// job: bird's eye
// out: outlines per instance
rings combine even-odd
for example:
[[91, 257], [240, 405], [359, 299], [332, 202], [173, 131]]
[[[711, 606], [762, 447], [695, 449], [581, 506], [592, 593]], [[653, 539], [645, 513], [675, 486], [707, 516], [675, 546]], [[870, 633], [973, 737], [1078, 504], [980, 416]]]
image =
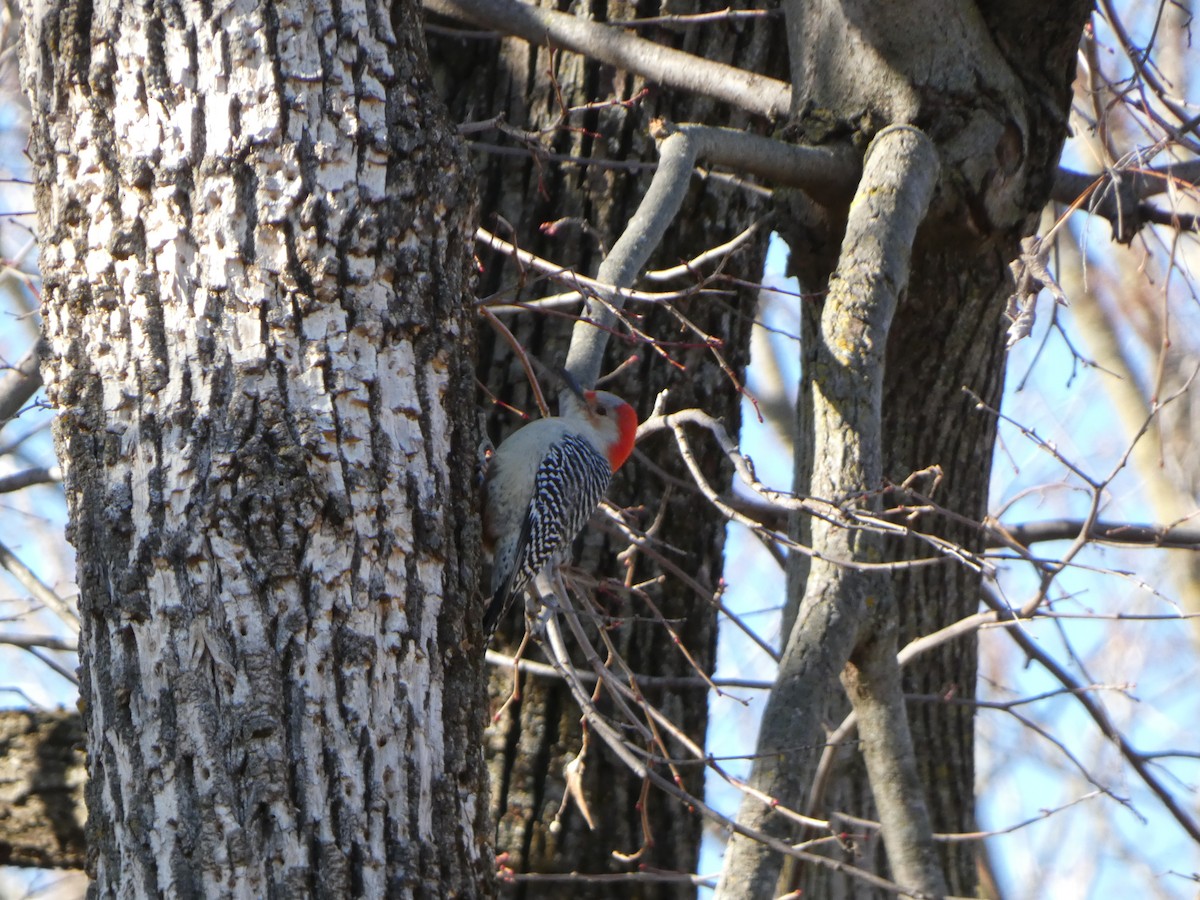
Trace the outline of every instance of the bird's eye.
[[597, 407], [597, 414], [603, 416], [607, 416], [607, 408], [603, 406]]

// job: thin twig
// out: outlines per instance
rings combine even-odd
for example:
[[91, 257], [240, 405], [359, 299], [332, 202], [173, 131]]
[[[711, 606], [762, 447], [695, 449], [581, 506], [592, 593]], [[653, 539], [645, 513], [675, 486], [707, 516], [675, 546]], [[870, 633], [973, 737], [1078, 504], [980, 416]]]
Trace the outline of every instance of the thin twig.
[[[1156, 795], [1178, 823], [1194, 841], [1200, 843], [1200, 826], [1154, 775], [1146, 758], [1132, 747], [1124, 735], [1112, 722], [1107, 713], [1094, 698], [1087, 694], [1073, 676], [1067, 671], [1020, 628], [1011, 628], [1006, 631], [1028, 656], [1040, 664], [1065, 687], [1075, 693], [1076, 698], [1104, 735], [1111, 740], [1149, 788]], [[983, 597], [985, 603], [1003, 620], [1018, 618], [1016, 612], [985, 586]]]
[[78, 615], [75, 610], [46, 585], [20, 560], [4, 545], [0, 543], [0, 566], [10, 573], [38, 602], [53, 612], [73, 631], [78, 634], [80, 628]]

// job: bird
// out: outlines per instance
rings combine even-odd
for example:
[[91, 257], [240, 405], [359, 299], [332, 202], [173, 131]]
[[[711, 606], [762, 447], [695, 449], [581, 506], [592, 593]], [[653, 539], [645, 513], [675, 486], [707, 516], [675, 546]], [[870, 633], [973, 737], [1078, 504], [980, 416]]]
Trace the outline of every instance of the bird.
[[617, 395], [604, 391], [584, 391], [568, 376], [568, 390], [560, 396], [560, 415], [532, 421], [502, 442], [488, 463], [484, 484], [483, 538], [485, 548], [492, 553], [491, 598], [482, 623], [488, 640], [514, 601], [548, 564], [565, 554], [603, 497], [614, 474], [628, 458], [633, 449], [638, 423], [636, 411]]

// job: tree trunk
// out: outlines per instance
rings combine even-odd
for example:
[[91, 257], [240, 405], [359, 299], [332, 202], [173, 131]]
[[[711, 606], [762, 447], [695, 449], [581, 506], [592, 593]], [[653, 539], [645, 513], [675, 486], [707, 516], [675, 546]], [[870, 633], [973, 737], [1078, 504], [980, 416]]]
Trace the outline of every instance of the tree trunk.
[[82, 749], [83, 735], [80, 717], [72, 711], [13, 711], [0, 712], [0, 865], [27, 866], [45, 868], [82, 868], [85, 859], [83, 789], [86, 775]]
[[47, 396], [60, 410], [55, 432], [78, 559], [82, 694], [89, 768], [87, 842], [93, 896], [474, 896], [491, 879], [481, 742], [478, 611], [475, 598], [476, 519], [470, 479], [475, 450], [468, 277], [470, 200], [464, 156], [432, 89], [414, 5], [67, 3], [25, 6], [24, 85], [31, 101], [44, 297]]
[[[982, 4], [979, 15], [941, 0], [884, 8], [863, 2], [798, 3], [789, 18], [802, 127], [814, 134], [829, 131], [829, 119], [870, 132], [891, 121], [917, 124], [938, 143], [944, 179], [914, 252], [908, 291], [896, 313], [888, 341], [883, 406], [884, 477], [894, 484], [929, 466], [940, 465], [944, 477], [934, 491], [932, 477], [917, 482], [939, 505], [976, 523], [985, 516], [996, 420], [963, 392], [964, 386], [998, 409], [1004, 370], [1003, 310], [1011, 287], [1007, 267], [1045, 204], [1065, 134], [1075, 49], [1091, 4], [1078, 0], [1051, 13], [1034, 4]], [[973, 700], [977, 657], [975, 641], [969, 636], [925, 654], [904, 669], [905, 693], [954, 699], [956, 703], [908, 703], [908, 717], [935, 832], [974, 831]], [[893, 582], [900, 620], [899, 645], [976, 612], [980, 577], [967, 567], [945, 565], [899, 572]], [[858, 753], [842, 751], [843, 760], [814, 815], [824, 817], [840, 810], [873, 818], [871, 793]], [[852, 878], [812, 866], [800, 866], [788, 880], [807, 897], [865, 897], [879, 894]], [[972, 896], [977, 880], [974, 844], [940, 844], [950, 893]], [[801, 448], [798, 453], [797, 491], [807, 491], [807, 466], [824, 451], [801, 392]], [[943, 517], [924, 518], [916, 526], [977, 552], [984, 545], [981, 532]], [[855, 864], [886, 874], [882, 845], [871, 835], [859, 835], [836, 853]], [[837, 248], [839, 224], [835, 222], [819, 234], [799, 224], [787, 236], [793, 248]], [[793, 259], [807, 291], [821, 289], [834, 263], [832, 257]], [[788, 590], [793, 610], [805, 592], [806, 566], [794, 566]], [[893, 549], [894, 558], [928, 555], [928, 547], [912, 541]], [[827, 710], [827, 721], [836, 725], [849, 708], [839, 695]], [[804, 338], [811, 343], [815, 333], [808, 313]]]
[[[646, 88], [644, 80], [593, 61], [515, 40], [489, 41], [432, 37], [431, 50], [453, 117], [465, 122], [503, 112], [509, 125], [530, 130], [554, 125], [565, 107], [618, 98], [635, 102], [572, 114], [568, 127], [553, 128], [543, 141], [551, 151], [575, 160], [539, 159], [511, 137], [480, 136], [473, 157], [481, 178], [482, 224], [526, 249], [591, 276], [645, 194], [657, 156], [648, 128], [652, 118], [749, 127], [746, 115], [710, 100]], [[564, 767], [580, 752], [580, 711], [563, 685], [525, 678], [520, 700], [492, 731], [489, 742], [498, 849], [516, 872], [616, 872], [648, 867], [694, 872], [702, 821], [656, 791], [643, 798], [643, 785], [597, 741], [589, 742], [583, 788], [597, 825], [594, 834], [572, 803], [553, 828], [565, 790]], [[656, 437], [624, 467], [608, 494], [616, 505], [639, 508], [635, 522], [646, 528], [664, 511], [657, 537], [672, 562], [711, 592], [720, 582], [725, 523], [699, 494], [671, 487], [669, 479], [691, 480], [669, 437]], [[661, 389], [670, 389], [669, 410], [701, 405], [737, 433], [740, 397], [737, 388], [713, 362], [712, 351], [662, 308], [634, 307], [642, 331], [678, 345], [667, 348], [678, 369], [638, 342], [611, 338], [608, 369], [633, 353], [639, 360], [606, 387], [631, 401], [644, 419]], [[652, 265], [671, 266], [735, 235], [766, 211], [761, 197], [718, 179], [694, 179], [687, 201]], [[784, 63], [782, 35], [776, 23], [762, 20], [733, 27], [637, 29], [639, 36], [751, 70], [779, 74]], [[702, 669], [711, 670], [715, 657], [716, 613], [709, 596], [699, 596], [670, 572], [661, 584], [650, 581], [665, 570], [642, 554], [631, 576], [644, 587]], [[600, 597], [613, 613], [631, 620], [610, 635], [633, 670], [647, 675], [694, 677], [695, 671], [644, 602], [603, 591]], [[729, 299], [700, 297], [677, 305], [699, 328], [723, 341], [719, 350], [736, 373], [748, 362], [749, 335], [757, 299], [753, 290], [740, 290]], [[481, 341], [480, 377], [494, 395], [536, 415], [513, 351], [485, 327]], [[563, 364], [572, 320], [532, 313], [505, 320], [523, 346], [550, 367]], [[523, 300], [564, 290], [561, 285], [529, 284], [508, 258], [487, 252], [478, 291], [481, 298], [507, 288], [506, 300]], [[646, 692], [686, 732], [702, 744], [707, 721], [707, 693], [698, 688]], [[726, 8], [724, 3], [672, 5], [670, 9], [612, 2], [581, 7], [578, 12], [600, 21]], [[591, 528], [578, 559], [589, 575], [626, 577], [613, 555], [626, 545], [618, 539], [600, 541], [600, 528]], [[761, 277], [766, 233], [727, 263], [725, 272], [754, 283]], [[719, 489], [730, 481], [725, 459], [711, 441], [695, 441], [698, 463]], [[623, 897], [689, 897], [696, 892], [690, 884], [622, 885]], [[509, 669], [497, 669], [490, 684], [494, 709], [513, 689]], [[558, 896], [563, 886], [524, 883], [514, 896]], [[524, 627], [518, 615], [501, 630], [501, 644], [514, 650]], [[570, 890], [579, 897], [612, 897], [613, 886], [579, 883]], [[704, 772], [686, 767], [685, 788], [701, 796]], [[491, 428], [494, 439], [519, 424], [502, 410]], [[568, 223], [549, 232], [540, 226], [568, 217], [584, 220], [593, 232]]]

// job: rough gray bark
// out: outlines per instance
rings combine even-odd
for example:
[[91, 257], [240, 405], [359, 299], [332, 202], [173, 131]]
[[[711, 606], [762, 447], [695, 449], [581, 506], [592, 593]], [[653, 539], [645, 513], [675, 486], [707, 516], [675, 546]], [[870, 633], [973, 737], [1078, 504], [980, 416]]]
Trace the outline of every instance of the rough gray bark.
[[88, 748], [88, 866], [95, 896], [473, 896], [485, 891], [492, 875], [479, 711], [482, 700], [474, 592], [477, 531], [470, 479], [475, 440], [465, 159], [429, 80], [417, 14], [411, 4], [140, 4], [115, 2], [25, 6], [23, 83], [31, 101], [46, 339], [43, 368], [49, 400], [61, 410], [56, 426], [80, 586], [81, 694]]
[[[569, 803], [558, 830], [550, 830], [565, 789], [562, 767], [578, 753], [580, 712], [565, 688], [539, 679], [523, 679], [521, 700], [489, 735], [494, 807], [498, 820], [497, 845], [516, 872], [622, 872], [646, 865], [686, 871], [696, 862], [702, 822], [674, 802], [651, 791], [645, 814], [655, 844], [631, 861], [614, 860], [612, 850], [633, 854], [643, 848], [641, 783], [596, 740], [588, 750], [583, 784], [598, 826], [593, 834]], [[473, 156], [481, 176], [482, 224], [508, 237], [508, 222], [522, 248], [594, 275], [601, 256], [596, 237], [567, 225], [551, 233], [539, 227], [567, 216], [584, 217], [610, 247], [646, 192], [651, 173], [638, 164], [659, 159], [648, 129], [652, 117], [745, 127], [747, 117], [710, 100], [655, 89], [637, 104], [580, 112], [544, 140], [552, 152], [581, 158], [578, 163], [531, 158], [518, 141], [490, 133], [474, 138], [482, 144], [500, 144], [505, 149], [494, 153], [481, 146]], [[557, 90], [567, 105], [634, 96], [645, 86], [643, 80], [601, 64], [519, 41], [490, 42], [433, 37], [430, 48], [454, 118], [468, 122], [504, 111], [508, 125], [531, 129], [555, 122], [560, 110]], [[701, 497], [669, 487], [669, 478], [689, 479], [677, 454], [660, 438], [645, 450], [653, 466], [634, 454], [608, 494], [619, 505], [645, 506], [636, 521], [647, 527], [666, 503], [658, 539], [671, 548], [666, 558], [711, 589], [720, 581], [724, 525]], [[644, 347], [610, 337], [606, 370], [634, 351], [640, 360], [605, 388], [623, 395], [645, 418], [661, 388], [672, 390], [671, 409], [702, 406], [737, 430], [739, 396], [704, 346], [670, 346], [669, 353], [686, 368], [676, 370]], [[682, 210], [650, 266], [674, 265], [736, 234], [765, 209], [760, 198], [719, 181], [694, 178]], [[639, 36], [751, 70], [779, 75], [783, 40], [777, 24], [765, 21], [734, 28], [638, 29]], [[673, 576], [650, 592], [701, 665], [712, 666], [715, 643], [715, 611]], [[755, 299], [748, 291], [728, 300], [692, 300], [681, 308], [699, 327], [725, 341], [721, 351], [735, 371], [745, 364]], [[659, 625], [637, 620], [612, 634], [633, 671], [654, 675], [690, 676], [695, 673]], [[511, 348], [483, 329], [479, 376], [498, 397], [533, 411]], [[505, 319], [523, 345], [548, 365], [562, 364], [572, 323], [563, 318], [531, 314]], [[704, 734], [708, 705], [703, 689], [646, 692], [694, 738]], [[522, 300], [560, 289], [529, 285], [508, 259], [484, 254], [479, 296], [505, 288]], [[621, 542], [602, 542], [593, 528], [577, 561], [588, 574], [624, 576], [613, 557]], [[641, 329], [674, 341], [693, 341], [664, 310], [639, 307]], [[727, 273], [752, 281], [760, 277], [766, 237], [728, 262]], [[679, 898], [695, 895], [691, 885], [621, 885], [622, 896]], [[578, 10], [600, 21], [657, 13], [657, 8], [615, 3]], [[710, 441], [696, 441], [698, 462], [717, 484], [726, 477], [724, 457]], [[615, 614], [645, 617], [649, 611], [637, 601], [601, 593]], [[511, 673], [498, 669], [491, 685], [494, 709], [511, 691]], [[514, 896], [560, 896], [563, 885], [518, 884]], [[612, 897], [612, 885], [572, 885], [573, 897]], [[651, 578], [661, 570], [657, 563], [639, 556], [634, 581]], [[493, 439], [520, 423], [504, 413], [492, 416]], [[702, 771], [684, 769], [687, 789], [702, 792]], [[523, 626], [514, 617], [503, 644], [514, 649]], [[669, 11], [697, 11], [699, 4]]]
[[77, 713], [65, 711], [52, 712], [32, 711], [0, 711], [0, 865], [27, 866], [46, 868], [82, 868], [85, 859], [83, 794], [86, 777], [82, 725]]

